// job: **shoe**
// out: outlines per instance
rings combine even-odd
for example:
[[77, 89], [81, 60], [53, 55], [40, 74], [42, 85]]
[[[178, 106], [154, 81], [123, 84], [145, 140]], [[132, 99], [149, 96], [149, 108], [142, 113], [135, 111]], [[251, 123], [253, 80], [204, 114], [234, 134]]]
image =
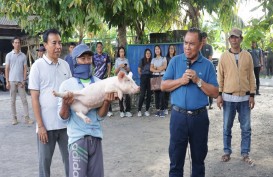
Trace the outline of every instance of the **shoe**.
[[12, 123], [12, 125], [17, 125], [18, 123], [18, 122], [17, 118], [13, 118]]
[[33, 124], [35, 122], [28, 117], [30, 116], [26, 116], [25, 119], [25, 123], [28, 124]]
[[113, 116], [113, 114], [110, 110], [107, 114], [108, 118], [109, 117]]
[[164, 110], [161, 110], [159, 114], [160, 117], [163, 118], [165, 117], [165, 113]]
[[120, 116], [122, 119], [125, 115], [124, 112], [120, 112]]
[[132, 114], [129, 112], [125, 112], [125, 116], [128, 117], [132, 117]]
[[157, 111], [155, 115], [157, 117], [161, 116], [160, 115], [160, 111]]
[[256, 90], [256, 95], [261, 95], [258, 90], [257, 92]]
[[250, 155], [242, 155], [242, 161], [246, 162], [248, 165], [253, 166], [255, 165], [254, 160], [253, 160], [248, 156]]
[[149, 115], [150, 117], [150, 113], [147, 111], [146, 110], [144, 114], [146, 114], [144, 115], [148, 117]]
[[137, 113], [138, 117], [139, 117], [143, 116], [142, 115], [141, 111], [138, 111], [138, 115]]
[[168, 115], [168, 109], [165, 109], [164, 112], [165, 115]]
[[210, 105], [209, 108], [210, 110], [214, 108]]

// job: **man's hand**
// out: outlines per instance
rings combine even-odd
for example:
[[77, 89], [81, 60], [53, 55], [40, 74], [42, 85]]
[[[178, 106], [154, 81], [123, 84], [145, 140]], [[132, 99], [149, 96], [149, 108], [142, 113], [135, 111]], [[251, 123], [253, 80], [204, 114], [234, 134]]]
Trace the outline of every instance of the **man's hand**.
[[10, 84], [8, 80], [6, 84], [6, 89], [10, 90], [8, 89], [10, 89]]
[[190, 81], [190, 80], [187, 73], [184, 73], [182, 77], [180, 78], [182, 85], [187, 85]]
[[223, 99], [221, 95], [220, 94], [217, 98], [217, 106], [219, 107], [220, 111], [223, 105]]
[[62, 101], [63, 105], [68, 106], [69, 106], [73, 103], [74, 99], [73, 93], [72, 92], [68, 92], [68, 94], [64, 96]]
[[39, 140], [42, 141], [40, 142], [44, 144], [48, 143], [48, 137], [46, 128], [43, 126], [39, 127], [38, 128], [38, 134]]
[[111, 102], [118, 99], [118, 97], [117, 93], [113, 92], [109, 93], [106, 93], [104, 99], [104, 101], [108, 101]]
[[193, 83], [197, 83], [199, 80], [199, 78], [194, 70], [190, 69], [188, 69], [184, 72], [187, 74], [188, 79], [192, 80]]
[[252, 110], [254, 108], [255, 104], [254, 97], [250, 97], [249, 100], [249, 106]]

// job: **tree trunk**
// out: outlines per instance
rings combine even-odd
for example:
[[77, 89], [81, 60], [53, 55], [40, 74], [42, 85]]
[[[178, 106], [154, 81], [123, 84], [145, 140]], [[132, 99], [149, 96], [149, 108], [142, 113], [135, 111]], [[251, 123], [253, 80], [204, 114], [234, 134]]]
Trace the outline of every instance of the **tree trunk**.
[[119, 24], [118, 27], [118, 44], [119, 48], [121, 46], [125, 47], [127, 45], [126, 32], [126, 25], [124, 24]]
[[137, 20], [136, 19], [135, 26], [135, 30], [137, 35], [136, 37], [136, 41], [134, 41], [138, 44], [142, 44], [144, 41], [143, 42], [144, 31], [145, 23], [141, 21]]

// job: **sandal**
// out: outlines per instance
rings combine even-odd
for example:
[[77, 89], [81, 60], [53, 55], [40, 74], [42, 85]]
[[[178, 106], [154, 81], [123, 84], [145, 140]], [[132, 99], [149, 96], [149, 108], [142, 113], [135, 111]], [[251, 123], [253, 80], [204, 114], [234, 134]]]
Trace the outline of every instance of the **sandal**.
[[242, 156], [242, 161], [243, 161], [250, 165], [250, 166], [254, 166], [255, 164], [254, 165], [254, 160], [253, 160], [248, 156], [250, 155], [244, 155], [246, 156]]
[[227, 162], [231, 159], [230, 154], [224, 154], [221, 159], [223, 163], [224, 162]]

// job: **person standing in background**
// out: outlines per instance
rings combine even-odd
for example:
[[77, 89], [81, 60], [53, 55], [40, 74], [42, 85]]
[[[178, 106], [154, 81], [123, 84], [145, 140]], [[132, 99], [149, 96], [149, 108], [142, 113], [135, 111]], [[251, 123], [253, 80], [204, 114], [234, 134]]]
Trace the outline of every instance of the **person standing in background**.
[[151, 55], [151, 50], [149, 49], [145, 49], [144, 53], [144, 57], [139, 61], [138, 70], [138, 72], [140, 76], [140, 94], [138, 106], [138, 117], [141, 117], [142, 115], [141, 109], [145, 98], [145, 93], [146, 95], [146, 111], [144, 112], [145, 116], [150, 116], [149, 110], [150, 106], [151, 98], [151, 91], [150, 82], [151, 74], [150, 67], [152, 58]]
[[[96, 52], [93, 57], [92, 60], [92, 64], [95, 69], [94, 70], [94, 76], [95, 76], [102, 80], [103, 79], [110, 77], [111, 73], [111, 62], [108, 54], [103, 52], [103, 46], [102, 42], [97, 42], [96, 45]], [[109, 117], [113, 116], [111, 104], [109, 107], [109, 111], [107, 114], [108, 118]]]
[[256, 82], [256, 95], [260, 95], [259, 88], [260, 84], [260, 80], [259, 75], [260, 77], [260, 72], [263, 68], [263, 54], [261, 49], [259, 47], [258, 49], [257, 43], [256, 41], [252, 41], [251, 49], [249, 51], [252, 57], [254, 66], [254, 71]]
[[[116, 75], [121, 71], [126, 73], [126, 75], [130, 72], [130, 68], [128, 59], [124, 57], [126, 56], [125, 49], [124, 47], [119, 47], [118, 50], [117, 57], [115, 61], [115, 73]], [[129, 94], [125, 94], [121, 100], [119, 100], [120, 112], [120, 117], [123, 118], [124, 116], [128, 117], [132, 117], [131, 108], [131, 99]], [[125, 110], [124, 107], [124, 96], [125, 98]]]
[[[166, 56], [167, 62], [167, 68], [170, 61], [176, 54], [176, 50], [175, 46], [171, 44], [170, 46], [169, 44], [168, 51], [168, 52]], [[170, 97], [170, 93], [169, 92], [165, 92], [165, 109], [164, 114], [167, 115], [168, 115], [168, 105]]]
[[75, 48], [76, 44], [77, 43], [71, 42], [69, 44], [69, 49], [68, 47], [69, 51], [69, 54], [65, 56], [64, 60], [69, 64], [70, 70], [73, 75], [74, 65], [73, 60], [71, 55], [74, 48]]
[[39, 169], [39, 177], [50, 177], [50, 168], [56, 144], [58, 143], [65, 169], [65, 175], [61, 175], [68, 177], [69, 175], [68, 146], [67, 124], [58, 118], [58, 98], [52, 94], [52, 90], [58, 91], [62, 82], [70, 78], [71, 74], [69, 66], [67, 62], [60, 58], [62, 48], [61, 37], [59, 31], [55, 29], [50, 29], [44, 32], [43, 37], [44, 46], [47, 52], [43, 57], [35, 61], [30, 71], [29, 82], [29, 89], [31, 90], [32, 104], [34, 114], [37, 123], [36, 127], [38, 151]]
[[[150, 70], [152, 73], [152, 77], [161, 77], [164, 75], [166, 67], [167, 67], [167, 62], [166, 58], [162, 56], [162, 52], [160, 47], [159, 45], [155, 45], [154, 50], [154, 57], [151, 62]], [[164, 112], [165, 108], [165, 92], [160, 90], [156, 90], [154, 92], [155, 94], [155, 98], [156, 112], [155, 116], [164, 118], [165, 116]]]
[[37, 53], [37, 57], [39, 57], [36, 59], [42, 58], [44, 53], [45, 53], [46, 50], [45, 50], [44, 46], [40, 46], [37, 50], [36, 48]]
[[16, 96], [17, 92], [18, 92], [22, 102], [24, 110], [24, 115], [25, 123], [29, 124], [33, 124], [33, 120], [30, 119], [29, 115], [28, 104], [26, 96], [25, 86], [27, 78], [27, 59], [25, 54], [21, 52], [21, 39], [18, 37], [14, 37], [12, 41], [13, 49], [13, 50], [6, 55], [5, 64], [6, 89], [10, 89], [11, 103], [11, 104], [12, 125], [18, 124], [17, 114], [16, 109]]
[[[202, 43], [203, 43], [202, 47], [201, 52], [204, 57], [208, 59], [212, 62], [213, 50], [212, 46], [211, 45], [207, 43], [207, 34], [206, 32], [202, 32]], [[213, 103], [213, 98], [211, 97], [209, 97], [209, 109], [213, 109], [212, 105]]]
[[217, 106], [221, 109], [223, 106], [223, 149], [224, 153], [221, 158], [222, 162], [227, 162], [231, 159], [232, 149], [231, 145], [232, 135], [232, 129], [234, 120], [237, 112], [240, 125], [241, 133], [241, 152], [242, 160], [252, 166], [253, 162], [249, 155], [251, 143], [251, 109], [253, 109], [255, 104], [254, 97], [256, 89], [253, 60], [249, 52], [241, 49], [241, 43], [243, 39], [242, 32], [239, 28], [233, 28], [229, 33], [229, 41], [231, 48], [223, 53], [220, 58], [219, 62], [218, 67], [217, 77], [219, 85], [219, 95], [217, 99]]

